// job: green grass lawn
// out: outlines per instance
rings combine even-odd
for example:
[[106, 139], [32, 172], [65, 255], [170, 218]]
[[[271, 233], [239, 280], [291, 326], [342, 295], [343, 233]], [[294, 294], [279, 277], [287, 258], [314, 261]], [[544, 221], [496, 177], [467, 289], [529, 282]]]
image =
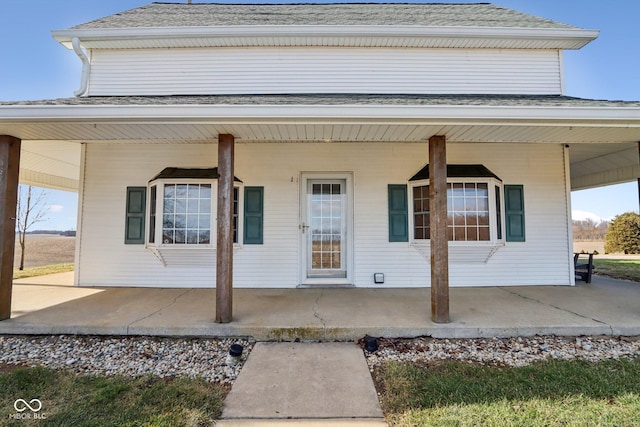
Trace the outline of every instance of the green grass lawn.
[[595, 274], [607, 276], [615, 278], [635, 281], [640, 282], [640, 260], [601, 259], [594, 259]]
[[27, 267], [22, 271], [14, 267], [13, 278], [18, 279], [38, 276], [57, 273], [68, 272], [74, 270], [74, 263], [65, 263], [61, 264], [57, 264], [35, 267]]
[[5, 372], [0, 373], [0, 426], [13, 425], [18, 422], [10, 416], [17, 413], [14, 409], [14, 403], [18, 398], [29, 402], [35, 398], [41, 400], [42, 408], [37, 414], [47, 418], [36, 420], [23, 420], [30, 425], [50, 426], [210, 426], [220, 416], [223, 401], [226, 391], [221, 385], [207, 382], [203, 380], [182, 378], [162, 379], [155, 377], [134, 378], [89, 376], [40, 367], [9, 370], [5, 367]]
[[388, 362], [375, 371], [375, 375], [387, 419], [394, 425], [406, 426], [636, 426], [640, 421], [640, 359], [633, 360], [607, 361], [596, 364], [582, 361], [550, 361], [535, 365], [519, 368], [504, 368], [474, 365], [457, 362], [439, 362], [426, 367], [413, 365], [409, 363]]

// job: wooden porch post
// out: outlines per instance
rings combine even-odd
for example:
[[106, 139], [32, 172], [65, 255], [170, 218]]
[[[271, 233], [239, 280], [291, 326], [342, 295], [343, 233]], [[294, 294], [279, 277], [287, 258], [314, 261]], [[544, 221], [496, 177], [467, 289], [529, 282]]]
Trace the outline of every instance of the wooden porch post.
[[216, 323], [229, 323], [232, 319], [232, 300], [233, 292], [232, 288], [233, 266], [233, 197], [234, 175], [234, 136], [229, 134], [219, 134], [218, 139], [218, 176], [217, 215], [217, 246], [216, 269]]
[[447, 174], [446, 151], [446, 136], [432, 136], [429, 140], [429, 187], [430, 209], [430, 239], [431, 261], [431, 301], [432, 321], [438, 323], [449, 323], [449, 283], [448, 260], [447, 217]]
[[14, 254], [16, 233], [15, 234], [16, 212], [20, 156], [21, 140], [12, 136], [0, 135], [0, 220], [2, 224], [0, 231], [0, 320], [10, 319], [11, 313], [11, 308]]

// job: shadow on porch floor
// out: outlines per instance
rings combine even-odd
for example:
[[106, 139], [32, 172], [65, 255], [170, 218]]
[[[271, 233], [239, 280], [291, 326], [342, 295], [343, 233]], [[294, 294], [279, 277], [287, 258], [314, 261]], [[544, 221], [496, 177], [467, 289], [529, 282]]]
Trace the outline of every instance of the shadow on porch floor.
[[450, 290], [451, 324], [435, 324], [430, 321], [430, 289], [234, 289], [234, 321], [229, 324], [214, 324], [215, 289], [79, 288], [69, 286], [73, 273], [38, 278], [17, 280], [14, 285], [12, 319], [0, 322], [0, 334], [86, 334], [109, 335], [204, 336], [249, 336], [259, 340], [354, 340], [365, 335], [391, 337], [431, 336], [440, 338], [528, 336], [533, 335], [640, 335], [640, 283], [629, 282], [597, 277], [588, 285], [581, 282], [575, 287], [530, 286], [526, 287], [454, 288]]

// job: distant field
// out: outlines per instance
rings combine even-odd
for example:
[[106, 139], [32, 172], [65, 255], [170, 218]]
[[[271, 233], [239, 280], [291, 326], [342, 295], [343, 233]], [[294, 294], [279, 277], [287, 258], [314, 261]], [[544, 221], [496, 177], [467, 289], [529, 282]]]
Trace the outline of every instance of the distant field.
[[[54, 264], [70, 263], [74, 262], [75, 247], [76, 237], [67, 237], [58, 235], [36, 234], [29, 234], [26, 238], [25, 263], [25, 267], [35, 267]], [[18, 239], [16, 237], [14, 267], [18, 268], [20, 260], [20, 248]]]
[[604, 241], [574, 241], [573, 246], [573, 250], [578, 253], [583, 252], [591, 253], [595, 250], [600, 254], [604, 254]]
[[640, 260], [640, 255], [636, 254], [631, 254], [627, 255], [622, 253], [615, 253], [605, 254], [604, 247], [604, 241], [574, 241], [573, 245], [573, 249], [574, 253], [592, 253], [595, 251], [597, 251], [596, 259], [606, 259], [629, 260]]

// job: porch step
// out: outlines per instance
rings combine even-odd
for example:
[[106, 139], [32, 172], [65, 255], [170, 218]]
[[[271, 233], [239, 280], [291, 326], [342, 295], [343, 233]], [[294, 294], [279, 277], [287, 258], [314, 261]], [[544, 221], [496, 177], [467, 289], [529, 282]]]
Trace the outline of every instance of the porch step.
[[304, 421], [304, 425], [327, 425], [328, 420], [357, 425], [385, 425], [374, 385], [362, 351], [358, 346], [352, 343], [273, 343], [259, 342], [255, 346], [225, 401], [220, 425], [239, 426], [259, 420], [267, 425], [279, 425], [289, 420]]

